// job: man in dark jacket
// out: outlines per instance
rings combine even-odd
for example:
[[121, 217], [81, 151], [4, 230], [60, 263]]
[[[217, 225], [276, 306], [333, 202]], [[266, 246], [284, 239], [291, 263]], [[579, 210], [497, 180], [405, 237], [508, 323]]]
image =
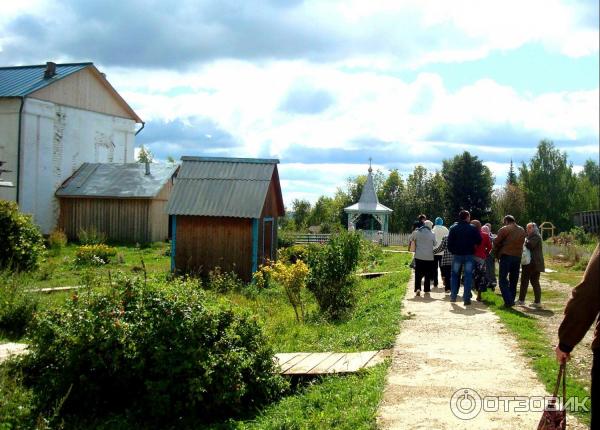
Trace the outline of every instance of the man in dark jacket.
[[464, 289], [463, 300], [465, 305], [471, 305], [471, 290], [473, 266], [473, 256], [475, 247], [481, 243], [481, 236], [477, 228], [470, 224], [470, 213], [463, 209], [459, 214], [459, 222], [454, 224], [449, 230], [448, 241], [448, 250], [453, 254], [453, 258], [451, 280], [451, 288], [450, 301], [455, 303], [457, 296], [459, 287], [461, 266], [464, 272]]
[[561, 364], [570, 359], [570, 353], [585, 335], [594, 321], [596, 322], [594, 337], [592, 344], [593, 356], [593, 361], [591, 375], [592, 382], [591, 386], [592, 416], [591, 429], [598, 428], [592, 423], [598, 420], [598, 413], [600, 413], [600, 322], [599, 318], [600, 308], [600, 243], [596, 248], [589, 262], [581, 282], [572, 291], [572, 296], [565, 307], [564, 318], [558, 330], [559, 345], [555, 348], [557, 359]]
[[525, 231], [521, 226], [517, 225], [514, 217], [507, 214], [504, 218], [504, 226], [499, 230], [496, 238], [493, 243], [493, 250], [494, 254], [499, 260], [499, 284], [505, 306], [510, 307], [514, 306], [516, 294], [524, 242], [526, 237]]

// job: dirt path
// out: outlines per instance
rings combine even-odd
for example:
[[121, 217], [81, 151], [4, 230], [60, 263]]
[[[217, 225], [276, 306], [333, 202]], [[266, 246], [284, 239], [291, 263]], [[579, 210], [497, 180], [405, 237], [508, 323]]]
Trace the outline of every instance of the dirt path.
[[[442, 289], [434, 289], [429, 297], [414, 297], [411, 278], [406, 298], [403, 303], [403, 312], [410, 318], [402, 322], [402, 330], [396, 341], [391, 369], [388, 375], [382, 403], [379, 410], [378, 424], [385, 429], [535, 429], [542, 412], [519, 412], [520, 403], [513, 397], [548, 395], [520, 352], [516, 341], [507, 332], [497, 316], [483, 305], [474, 301], [471, 306], [465, 307], [460, 299], [455, 303], [450, 303]], [[479, 405], [484, 405], [476, 416], [470, 419], [458, 419], [451, 407], [451, 398], [458, 392], [454, 402], [456, 413], [466, 418], [470, 410], [480, 410]], [[585, 429], [570, 416], [569, 429]], [[492, 396], [506, 396], [496, 400]], [[479, 402], [478, 397], [487, 399]], [[475, 390], [466, 392], [462, 389]]]

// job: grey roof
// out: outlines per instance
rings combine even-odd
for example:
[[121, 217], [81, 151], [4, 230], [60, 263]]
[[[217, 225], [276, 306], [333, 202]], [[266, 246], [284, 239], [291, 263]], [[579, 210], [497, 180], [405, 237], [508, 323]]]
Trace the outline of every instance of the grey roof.
[[393, 210], [379, 203], [377, 195], [375, 191], [372, 175], [372, 169], [369, 168], [367, 180], [364, 186], [358, 203], [345, 208], [344, 211], [348, 212], [373, 213], [391, 213]]
[[56, 197], [119, 198], [152, 198], [156, 196], [167, 182], [172, 178], [178, 167], [174, 164], [150, 164], [150, 175], [145, 175], [145, 165], [141, 163], [128, 163], [124, 164], [108, 163], [84, 163], [56, 192]]
[[197, 157], [182, 157], [182, 165], [169, 200], [167, 211], [170, 215], [186, 215], [228, 217], [251, 218], [257, 218], [261, 216], [270, 183], [279, 161], [274, 159], [260, 159]]
[[79, 71], [93, 64], [94, 63], [86, 63], [56, 64], [56, 75], [47, 79], [44, 78], [44, 73], [47, 65], [22, 66], [8, 67], [0, 67], [0, 97], [24, 97], [71, 74]]

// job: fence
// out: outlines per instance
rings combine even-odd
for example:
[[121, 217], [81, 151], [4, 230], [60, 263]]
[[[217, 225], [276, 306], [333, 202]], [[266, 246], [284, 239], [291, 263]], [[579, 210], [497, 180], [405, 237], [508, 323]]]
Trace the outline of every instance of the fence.
[[[395, 233], [389, 233], [373, 231], [359, 230], [357, 231], [367, 240], [378, 243], [384, 246], [407, 246], [408, 242], [409, 234]], [[296, 234], [293, 241], [297, 244], [324, 243], [328, 242], [331, 236], [330, 234]]]
[[600, 234], [600, 211], [588, 211], [586, 212], [579, 212], [574, 214], [573, 220], [575, 225], [579, 226], [584, 228], [586, 232]]

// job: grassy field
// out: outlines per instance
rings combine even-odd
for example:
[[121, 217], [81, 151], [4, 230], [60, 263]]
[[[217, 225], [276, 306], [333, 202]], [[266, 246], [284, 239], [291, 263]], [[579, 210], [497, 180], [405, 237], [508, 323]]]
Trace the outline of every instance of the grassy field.
[[[298, 322], [284, 292], [278, 287], [267, 288], [254, 294], [231, 292], [219, 295], [224, 299], [254, 315], [262, 323], [266, 336], [276, 352], [321, 352], [328, 351], [347, 352], [391, 348], [400, 327], [402, 301], [410, 274], [408, 254], [384, 254], [381, 262], [373, 271], [399, 271], [377, 278], [356, 280], [356, 305], [352, 313], [340, 322], [330, 322], [321, 317], [313, 297], [307, 290], [304, 295], [307, 316], [305, 322]], [[295, 378], [291, 381], [294, 389], [288, 396], [262, 410], [255, 416], [217, 424], [208, 428], [272, 429], [305, 429], [324, 428], [359, 429], [374, 428], [377, 408], [382, 392], [388, 363], [384, 363], [373, 368], [353, 375], [320, 377], [308, 379]], [[89, 272], [74, 265], [75, 246], [69, 246], [58, 256], [51, 256], [38, 272], [18, 279], [29, 288], [80, 285]], [[110, 263], [94, 270], [94, 275], [107, 276], [114, 271], [138, 272], [143, 258], [149, 274], [167, 274], [169, 266], [166, 244], [156, 244], [146, 249], [118, 247], [119, 255]], [[38, 294], [41, 309], [62, 305], [72, 292]], [[129, 428], [129, 424], [125, 418], [116, 417], [108, 422], [100, 418], [98, 428]], [[39, 276], [47, 269], [47, 265], [53, 266], [51, 277]]]

